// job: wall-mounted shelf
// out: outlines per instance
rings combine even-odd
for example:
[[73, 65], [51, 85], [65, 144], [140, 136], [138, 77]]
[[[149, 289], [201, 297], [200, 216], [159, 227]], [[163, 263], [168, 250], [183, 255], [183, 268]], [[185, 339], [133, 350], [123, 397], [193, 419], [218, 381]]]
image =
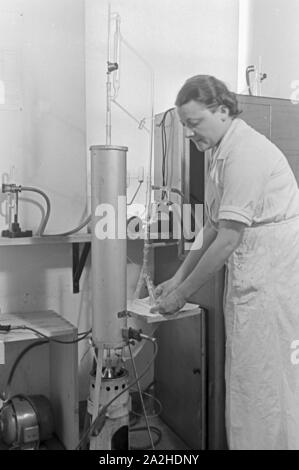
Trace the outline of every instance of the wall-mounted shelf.
[[[40, 236], [16, 238], [12, 238], [0, 237], [0, 247], [19, 246], [33, 246], [54, 245], [72, 243], [72, 261], [73, 265], [72, 269], [73, 283], [73, 293], [80, 293], [80, 278], [90, 251], [91, 246], [92, 234], [76, 234], [69, 236]], [[159, 248], [177, 245], [177, 241], [167, 242], [160, 241], [151, 244], [151, 248]], [[80, 244], [84, 244], [80, 254]]]
[[[73, 280], [73, 293], [79, 293], [79, 283], [82, 272], [90, 250], [92, 234], [75, 234], [70, 236], [44, 236], [42, 237], [38, 236], [32, 237], [12, 238], [0, 237], [0, 247], [19, 246], [32, 246], [55, 245], [72, 243], [72, 250], [73, 266], [72, 270]], [[84, 242], [84, 246], [80, 255], [80, 244]]]
[[51, 244], [74, 243], [80, 243], [91, 242], [91, 234], [77, 234], [69, 236], [42, 236], [44, 237], [36, 236], [32, 237], [12, 238], [0, 237], [0, 246], [8, 246], [31, 245], [44, 245]]
[[[12, 238], [0, 237], [0, 246], [8, 246], [31, 245], [44, 245], [51, 244], [74, 243], [86, 243], [91, 242], [92, 236], [91, 234], [75, 234], [77, 235], [65, 236], [46, 236], [42, 237], [38, 236], [19, 238]], [[165, 247], [174, 246], [178, 245], [178, 241], [156, 241], [151, 244], [151, 248], [158, 248]], [[128, 239], [129, 242], [134, 242], [135, 240]]]

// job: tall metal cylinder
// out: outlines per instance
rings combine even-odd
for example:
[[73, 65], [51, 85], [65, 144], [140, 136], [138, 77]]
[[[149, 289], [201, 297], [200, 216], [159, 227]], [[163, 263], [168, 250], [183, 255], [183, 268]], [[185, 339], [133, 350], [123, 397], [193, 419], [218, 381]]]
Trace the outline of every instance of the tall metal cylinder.
[[124, 346], [121, 329], [126, 327], [126, 317], [121, 315], [126, 309], [126, 292], [127, 252], [126, 227], [126, 162], [127, 148], [111, 145], [91, 146], [91, 198], [92, 220], [92, 285], [93, 317], [92, 334], [95, 345], [102, 345], [106, 348], [115, 348]]

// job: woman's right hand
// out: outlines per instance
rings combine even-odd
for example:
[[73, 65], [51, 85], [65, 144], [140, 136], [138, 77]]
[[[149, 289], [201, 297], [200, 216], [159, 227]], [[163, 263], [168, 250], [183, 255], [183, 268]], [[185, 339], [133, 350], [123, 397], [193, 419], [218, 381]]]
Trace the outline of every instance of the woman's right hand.
[[176, 289], [179, 286], [180, 282], [174, 275], [173, 277], [166, 281], [158, 285], [155, 290], [155, 297], [157, 298], [162, 296], [166, 296]]

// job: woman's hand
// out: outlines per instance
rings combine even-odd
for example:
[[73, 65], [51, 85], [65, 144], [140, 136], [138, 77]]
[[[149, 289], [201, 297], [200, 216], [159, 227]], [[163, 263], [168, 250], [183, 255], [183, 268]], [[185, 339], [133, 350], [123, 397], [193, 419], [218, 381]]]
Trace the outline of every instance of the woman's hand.
[[173, 277], [166, 281], [158, 285], [155, 290], [155, 297], [158, 298], [162, 296], [164, 297], [171, 293], [173, 291], [179, 286], [180, 282], [174, 275]]
[[162, 314], [172, 314], [176, 312], [182, 308], [186, 302], [185, 296], [183, 292], [180, 288], [175, 288], [177, 289], [173, 290], [168, 294], [160, 296], [157, 300], [156, 305], [151, 308], [150, 313], [154, 313], [158, 312]]

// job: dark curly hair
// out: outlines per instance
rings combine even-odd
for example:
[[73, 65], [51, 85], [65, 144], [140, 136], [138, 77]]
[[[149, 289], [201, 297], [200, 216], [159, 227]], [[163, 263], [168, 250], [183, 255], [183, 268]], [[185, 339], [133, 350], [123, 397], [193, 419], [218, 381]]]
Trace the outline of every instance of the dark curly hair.
[[223, 82], [212, 76], [208, 75], [197, 75], [188, 79], [182, 87], [179, 92], [176, 99], [175, 104], [178, 108], [192, 100], [196, 101], [204, 105], [212, 111], [216, 110], [221, 105], [226, 106], [229, 110], [229, 115], [233, 118], [237, 117], [241, 112], [238, 108], [238, 102], [235, 93], [231, 92]]

